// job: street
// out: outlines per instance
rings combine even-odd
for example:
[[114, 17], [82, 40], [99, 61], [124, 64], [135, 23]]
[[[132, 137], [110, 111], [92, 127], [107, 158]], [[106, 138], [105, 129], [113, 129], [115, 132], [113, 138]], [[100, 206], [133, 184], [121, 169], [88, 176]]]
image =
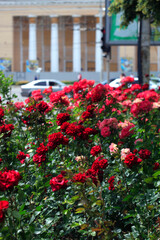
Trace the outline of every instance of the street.
[[18, 97], [13, 99], [15, 103], [16, 102], [19, 101], [20, 102], [25, 101], [26, 97], [22, 97], [21, 94], [21, 86], [17, 86], [16, 85], [12, 86], [11, 94], [16, 94], [17, 96]]
[[[20, 102], [25, 101], [26, 97], [22, 97], [21, 94], [21, 87], [19, 86], [13, 85], [11, 88], [11, 95], [15, 94], [17, 97], [18, 98], [15, 98], [11, 99], [15, 102]], [[0, 94], [0, 95], [2, 99], [2, 94]]]
[[[13, 85], [11, 88], [11, 95], [15, 94], [17, 97], [18, 98], [15, 98], [11, 99], [15, 102], [19, 102], [18, 101], [20, 102], [25, 101], [26, 97], [22, 97], [21, 94], [21, 87], [19, 86]], [[0, 93], [0, 95], [2, 99], [2, 95]]]

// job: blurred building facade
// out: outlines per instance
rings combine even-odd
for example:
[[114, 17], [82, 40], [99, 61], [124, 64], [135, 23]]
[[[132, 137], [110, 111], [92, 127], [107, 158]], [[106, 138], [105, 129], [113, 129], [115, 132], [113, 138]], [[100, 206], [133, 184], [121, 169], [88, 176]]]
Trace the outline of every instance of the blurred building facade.
[[[98, 77], [101, 71], [105, 72], [107, 68], [106, 65], [106, 59], [102, 57], [101, 44], [101, 31], [104, 21], [104, 13], [103, 9], [105, 4], [105, 0], [69, 0], [51, 0], [53, 1], [45, 0], [8, 0], [4, 1], [0, 0], [0, 12], [1, 16], [0, 31], [0, 59], [10, 59], [11, 63], [11, 72], [21, 72], [32, 71], [31, 66], [27, 70], [27, 62], [36, 63], [41, 72], [50, 73], [55, 77], [60, 78], [59, 73], [73, 73], [77, 74], [81, 72], [88, 76], [94, 76], [92, 73], [98, 74], [94, 77]], [[112, 46], [111, 52], [110, 71], [113, 77], [119, 75], [119, 72], [126, 71], [133, 73], [137, 71], [137, 46]], [[155, 46], [151, 46], [151, 71], [156, 72], [160, 71], [159, 47]]]

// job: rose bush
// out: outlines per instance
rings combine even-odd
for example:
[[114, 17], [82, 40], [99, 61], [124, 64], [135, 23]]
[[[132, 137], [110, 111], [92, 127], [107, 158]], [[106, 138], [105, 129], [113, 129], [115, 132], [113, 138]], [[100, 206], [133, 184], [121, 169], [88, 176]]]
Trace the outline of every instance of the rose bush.
[[[7, 78], [1, 72], [0, 81], [0, 93], [2, 94], [0, 106], [0, 227], [0, 238], [6, 240], [15, 239], [34, 239], [38, 240], [61, 239], [75, 240], [104, 239], [127, 239], [148, 239], [157, 240], [160, 236], [160, 179], [160, 91], [148, 90], [148, 85], [141, 86], [137, 84], [130, 87], [126, 85], [133, 80], [128, 77], [123, 80], [123, 84], [116, 89], [100, 84], [94, 86], [94, 82], [84, 79], [56, 93], [52, 93], [51, 88], [44, 90], [45, 98], [39, 90], [33, 92], [32, 96], [23, 103], [18, 102], [14, 103], [10, 93], [11, 79]], [[69, 99], [65, 93], [73, 91], [73, 98]]]

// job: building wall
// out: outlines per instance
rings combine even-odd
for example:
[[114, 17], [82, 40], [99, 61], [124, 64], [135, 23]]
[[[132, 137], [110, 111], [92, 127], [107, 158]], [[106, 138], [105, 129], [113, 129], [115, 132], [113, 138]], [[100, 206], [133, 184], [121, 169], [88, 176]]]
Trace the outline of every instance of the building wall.
[[[96, 20], [95, 16], [80, 16], [81, 52], [81, 71], [95, 71], [95, 49], [96, 45], [95, 40], [95, 34]], [[58, 23], [59, 47], [59, 70], [62, 71], [71, 72], [73, 69], [73, 61], [72, 57], [73, 53], [73, 16], [61, 16], [57, 18]], [[25, 63], [28, 58], [28, 51], [29, 45], [28, 41], [29, 37], [29, 17], [23, 17], [18, 16], [13, 18], [14, 26], [14, 39], [13, 43], [14, 47], [14, 60], [15, 64], [13, 70], [16, 71], [26, 71]], [[50, 63], [51, 55], [50, 57], [51, 43], [51, 17], [47, 16], [37, 16], [36, 19], [36, 24], [37, 46], [37, 59], [39, 62], [39, 66], [44, 71], [50, 72]], [[23, 59], [23, 68], [21, 65], [21, 59]]]
[[[81, 70], [85, 72], [90, 71], [95, 71], [95, 31], [96, 17], [100, 12], [99, 4], [91, 5], [88, 4], [83, 6], [79, 0], [79, 4], [73, 5], [66, 5], [26, 6], [1, 6], [0, 11], [1, 16], [0, 31], [0, 58], [10, 58], [12, 61], [12, 71], [21, 72], [26, 72], [26, 61], [28, 58], [29, 34], [29, 16], [32, 15], [36, 17], [37, 31], [37, 59], [44, 72], [50, 72], [50, 43], [50, 28], [51, 24], [50, 17], [55, 14], [58, 18], [59, 34], [59, 72], [72, 72], [73, 66], [72, 56], [73, 50], [73, 40], [72, 36], [73, 32], [73, 15], [79, 15], [81, 24]], [[121, 72], [121, 58], [129, 58], [133, 59], [133, 72], [136, 72], [137, 68], [137, 48], [134, 46], [112, 46], [111, 52], [110, 69], [111, 72]], [[160, 52], [159, 47], [153, 46], [151, 48], [151, 71], [160, 71]], [[106, 59], [103, 57], [103, 71], [106, 71]], [[22, 35], [20, 35], [20, 29], [22, 29]], [[23, 61], [19, 60], [23, 58]]]
[[0, 19], [1, 17], [0, 26], [0, 57], [3, 58], [12, 58], [13, 56], [13, 22], [12, 15], [10, 14], [5, 14], [5, 12], [1, 12], [1, 14]]
[[[16, 36], [13, 36], [14, 29], [14, 25], [13, 18], [17, 16], [19, 17], [21, 16], [24, 18], [30, 15], [37, 16], [37, 17], [42, 16], [46, 16], [48, 17], [52, 15], [63, 16], [69, 16], [76, 15], [87, 16], [99, 14], [99, 8], [96, 3], [91, 5], [87, 4], [86, 6], [82, 6], [79, 0], [79, 4], [73, 5], [61, 5], [63, 4], [57, 5], [46, 5], [42, 6], [42, 5], [35, 6], [33, 5], [29, 6], [21, 5], [22, 6], [14, 5], [10, 5], [2, 6], [1, 4], [0, 11], [1, 18], [0, 29], [0, 58], [12, 58], [12, 70], [14, 69], [17, 71], [20, 67], [18, 61], [20, 54], [19, 49], [12, 49], [19, 44], [19, 39], [18, 41], [19, 34], [16, 30]], [[23, 50], [25, 55], [27, 55], [26, 51], [27, 51], [28, 40], [27, 35], [27, 30], [23, 29], [23, 43], [25, 46]], [[49, 49], [48, 45], [49, 37], [44, 39], [46, 45], [45, 50], [45, 54], [48, 54]], [[47, 55], [45, 55], [45, 68], [49, 70], [49, 65], [47, 62]], [[69, 69], [71, 64], [68, 59], [67, 65]], [[48, 34], [46, 29], [44, 34]], [[63, 64], [63, 59], [61, 59], [61, 64]], [[23, 68], [25, 68], [25, 64], [23, 64]]]

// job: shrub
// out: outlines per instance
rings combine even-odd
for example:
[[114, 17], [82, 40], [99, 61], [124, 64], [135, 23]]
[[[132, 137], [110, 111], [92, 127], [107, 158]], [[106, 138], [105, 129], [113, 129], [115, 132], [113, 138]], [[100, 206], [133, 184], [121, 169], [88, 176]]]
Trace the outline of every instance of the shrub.
[[[79, 240], [98, 239], [153, 239], [157, 240], [160, 235], [160, 209], [159, 205], [160, 195], [160, 147], [159, 142], [160, 126], [159, 122], [160, 116], [160, 94], [152, 90], [145, 90], [139, 85], [135, 88], [127, 88], [127, 82], [117, 89], [99, 84], [94, 87], [94, 81], [82, 80], [73, 84], [72, 88], [74, 95], [72, 99], [68, 99], [64, 91], [59, 92], [54, 94], [46, 91], [50, 96], [47, 101], [37, 97], [36, 93], [22, 103], [15, 102], [8, 98], [10, 83], [4, 88], [5, 80], [4, 75], [1, 75], [0, 91], [5, 90], [1, 99], [0, 114], [0, 140], [1, 144], [0, 155], [0, 238], [5, 240], [16, 239], [34, 239], [38, 240], [57, 239]], [[150, 102], [146, 106], [146, 101]]]

